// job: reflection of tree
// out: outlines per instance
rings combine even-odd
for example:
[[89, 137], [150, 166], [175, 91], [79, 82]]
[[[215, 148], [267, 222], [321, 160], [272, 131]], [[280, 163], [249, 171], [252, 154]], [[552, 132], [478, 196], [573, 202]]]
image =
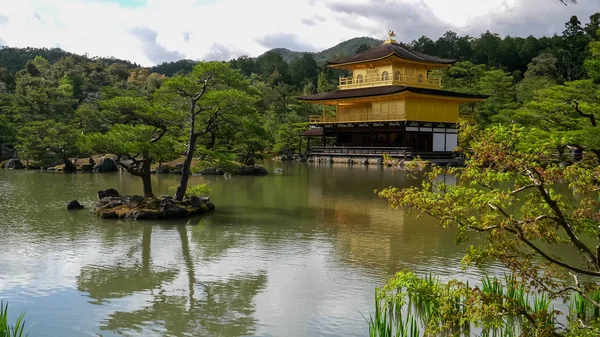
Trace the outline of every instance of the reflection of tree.
[[[144, 226], [142, 241], [141, 262], [131, 266], [85, 267], [78, 278], [78, 289], [87, 293], [100, 304], [111, 298], [122, 298], [137, 292], [148, 291], [152, 299], [142, 308], [128, 312], [120, 311], [112, 312], [99, 329], [121, 333], [134, 332], [138, 334], [145, 333], [145, 329], [160, 331], [161, 335], [238, 336], [250, 334], [256, 321], [253, 316], [255, 310], [252, 302], [255, 295], [266, 286], [266, 273], [246, 274], [235, 276], [225, 281], [201, 282], [196, 281], [195, 268], [186, 226], [176, 226], [180, 237], [184, 271], [170, 270], [159, 271], [153, 264], [151, 258], [151, 242], [152, 226]], [[187, 290], [173, 290], [168, 287], [182, 271], [186, 275]], [[224, 245], [219, 245], [220, 249], [208, 252], [218, 255], [235, 245], [235, 241], [226, 240]], [[210, 235], [200, 240], [199, 244], [210, 238], [217, 240]]]
[[142, 309], [129, 312], [116, 312], [111, 315], [102, 330], [120, 331], [133, 329], [138, 332], [142, 332], [143, 325], [150, 324], [162, 324], [166, 335], [179, 336], [183, 335], [202, 336], [241, 336], [251, 334], [256, 321], [253, 316], [254, 310], [252, 302], [253, 298], [266, 284], [266, 274], [260, 273], [255, 275], [251, 274], [242, 275], [227, 281], [204, 282], [197, 294], [190, 300], [189, 296], [168, 295], [163, 292], [156, 294], [150, 305]]
[[80, 274], [77, 278], [78, 290], [89, 293], [89, 297], [96, 300], [95, 304], [102, 304], [106, 299], [117, 298], [122, 298], [136, 292], [155, 289], [163, 283], [170, 282], [176, 278], [177, 270], [170, 270], [156, 271], [151, 265], [150, 252], [152, 229], [151, 225], [143, 227], [141, 265], [137, 263], [130, 266], [89, 266], [83, 267]]
[[[203, 218], [197, 225], [191, 227], [192, 237], [195, 243], [195, 248], [196, 256], [206, 261], [212, 261], [226, 253], [226, 251], [239, 245], [239, 241], [242, 236], [242, 228], [235, 228], [235, 230], [223, 230], [219, 227], [210, 226], [209, 220]], [[235, 218], [232, 217], [231, 221], [234, 222]]]

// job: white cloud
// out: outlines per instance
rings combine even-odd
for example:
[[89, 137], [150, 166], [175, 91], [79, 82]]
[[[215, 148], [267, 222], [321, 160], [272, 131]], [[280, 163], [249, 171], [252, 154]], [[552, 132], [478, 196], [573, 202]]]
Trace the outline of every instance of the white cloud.
[[[523, 35], [560, 32], [564, 23], [573, 14], [578, 14], [583, 22], [592, 14], [594, 0], [581, 0], [579, 5], [565, 7], [556, 0], [544, 0], [544, 9], [554, 17], [544, 16], [543, 20], [536, 19], [536, 11], [523, 9], [531, 2], [527, 0], [380, 0], [375, 1], [345, 0], [212, 0], [208, 1], [186, 0], [102, 0], [0, 0], [0, 38], [2, 43], [15, 47], [58, 47], [76, 53], [87, 53], [92, 56], [113, 56], [148, 65], [172, 60], [180, 56], [191, 59], [214, 59], [219, 57], [256, 56], [272, 47], [272, 42], [281, 42], [281, 47], [305, 46], [307, 50], [321, 50], [355, 36], [370, 36], [383, 39], [388, 29], [394, 29], [405, 42], [425, 34], [436, 37], [448, 29], [477, 35], [483, 30], [488, 29], [503, 34], [509, 33]], [[382, 13], [394, 13], [394, 17], [381, 21]], [[360, 13], [339, 10], [342, 7], [360, 9]], [[529, 33], [527, 22], [536, 22]], [[117, 2], [131, 4], [124, 7]]]

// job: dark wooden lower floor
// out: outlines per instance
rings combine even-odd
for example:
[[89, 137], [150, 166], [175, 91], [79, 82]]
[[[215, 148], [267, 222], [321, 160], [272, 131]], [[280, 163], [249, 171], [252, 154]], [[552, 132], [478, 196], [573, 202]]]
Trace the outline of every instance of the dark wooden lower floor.
[[348, 157], [353, 158], [359, 157], [364, 158], [381, 157], [384, 155], [395, 158], [412, 159], [419, 157], [423, 159], [444, 159], [453, 160], [456, 156], [454, 152], [415, 151], [411, 148], [407, 147], [359, 147], [337, 146], [328, 145], [330, 146], [311, 146], [308, 154], [314, 156]]
[[327, 151], [334, 155], [344, 152], [369, 155], [381, 155], [383, 150], [396, 156], [415, 153], [452, 153], [458, 144], [456, 124], [438, 124], [418, 122], [391, 122], [389, 123], [352, 124], [332, 124], [310, 129], [304, 135], [313, 139], [312, 144], [319, 142], [323, 148], [315, 148], [314, 151]]

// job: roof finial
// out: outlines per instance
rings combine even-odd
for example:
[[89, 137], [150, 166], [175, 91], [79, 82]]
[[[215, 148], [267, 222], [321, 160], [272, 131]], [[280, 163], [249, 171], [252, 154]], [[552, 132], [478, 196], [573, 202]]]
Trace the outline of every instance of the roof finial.
[[388, 40], [384, 41], [384, 45], [386, 43], [396, 43], [396, 41], [392, 38], [396, 36], [396, 35], [393, 30], [388, 30], [388, 36], [389, 36]]

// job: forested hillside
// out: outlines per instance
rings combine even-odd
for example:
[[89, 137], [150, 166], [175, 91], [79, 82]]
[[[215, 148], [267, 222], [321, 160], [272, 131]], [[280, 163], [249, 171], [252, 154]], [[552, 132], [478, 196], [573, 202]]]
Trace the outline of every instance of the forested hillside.
[[[106, 132], [113, 125], [127, 122], [115, 117], [123, 112], [123, 106], [116, 104], [114, 99], [126, 97], [151, 102], [157, 106], [169, 105], [173, 116], [186, 107], [165, 102], [160, 90], [167, 79], [183, 78], [194, 70], [197, 63], [186, 59], [145, 69], [129, 62], [115, 59], [90, 58], [65, 52], [58, 49], [6, 48], [0, 50], [0, 145], [18, 149], [20, 156], [36, 160], [46, 160], [84, 155], [87, 150], [73, 141], [90, 132]], [[600, 27], [600, 13], [595, 13], [583, 24], [576, 16], [567, 20], [563, 34], [547, 37], [503, 37], [487, 31], [478, 37], [462, 36], [450, 31], [438, 38], [423, 37], [408, 44], [408, 48], [428, 54], [458, 60], [455, 66], [438, 74], [446, 90], [481, 93], [491, 95], [490, 99], [476, 107], [464, 107], [476, 111], [480, 124], [522, 118], [525, 110], [536, 104], [552, 110], [552, 104], [559, 104], [562, 92], [573, 90], [580, 93], [580, 108], [590, 104], [599, 92], [590, 84], [572, 84], [590, 77], [589, 68], [597, 56], [594, 45], [598, 40], [597, 32]], [[199, 137], [202, 148], [241, 159], [260, 156], [265, 153], [291, 153], [298, 150], [298, 135], [306, 126], [308, 115], [320, 112], [316, 107], [297, 102], [294, 96], [334, 90], [341, 72], [326, 67], [322, 61], [366, 50], [382, 42], [369, 38], [356, 38], [319, 53], [295, 53], [280, 49], [270, 51], [256, 58], [244, 56], [228, 61], [228, 66], [239, 71], [248, 84], [237, 88], [252, 97], [252, 118], [238, 119], [232, 117]], [[185, 122], [171, 121], [180, 124], [179, 129], [185, 130]], [[538, 101], [542, 96], [553, 100]]]

